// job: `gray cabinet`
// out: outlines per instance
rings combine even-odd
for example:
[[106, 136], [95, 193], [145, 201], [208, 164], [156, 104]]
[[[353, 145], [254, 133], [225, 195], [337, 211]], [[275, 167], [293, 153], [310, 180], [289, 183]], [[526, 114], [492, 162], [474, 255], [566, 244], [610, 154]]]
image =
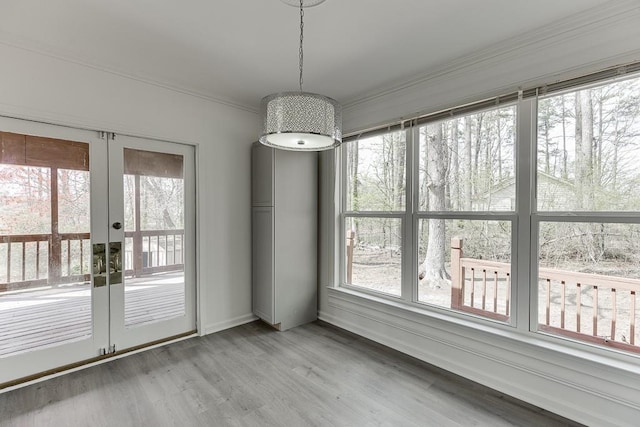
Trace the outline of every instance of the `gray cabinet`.
[[277, 150], [255, 142], [252, 148], [252, 259], [253, 313], [278, 329], [285, 330], [315, 320], [317, 316], [317, 191], [318, 153]]

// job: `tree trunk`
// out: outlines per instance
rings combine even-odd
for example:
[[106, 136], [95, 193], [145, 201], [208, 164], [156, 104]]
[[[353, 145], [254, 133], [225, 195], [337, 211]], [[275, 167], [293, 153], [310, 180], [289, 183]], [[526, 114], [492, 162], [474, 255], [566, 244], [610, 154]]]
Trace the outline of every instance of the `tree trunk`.
[[545, 159], [544, 170], [547, 174], [551, 174], [550, 155], [550, 149], [551, 143], [549, 131], [550, 126], [549, 119], [548, 115], [544, 118], [543, 125], [544, 147], [544, 153]]
[[[595, 166], [593, 132], [593, 110], [591, 93], [588, 89], [576, 93], [576, 145], [575, 149], [576, 159], [575, 175], [576, 195], [578, 207], [584, 210], [591, 210], [595, 209], [594, 188], [594, 170]], [[582, 238], [583, 253], [593, 262], [597, 262], [600, 255], [600, 249], [603, 245], [602, 238], [597, 232], [598, 224], [588, 224], [585, 229]]]
[[[443, 124], [427, 125], [426, 143], [429, 154], [427, 166], [429, 207], [433, 211], [442, 211], [446, 210], [445, 199], [446, 169], [447, 148], [443, 140]], [[439, 287], [450, 277], [445, 268], [445, 219], [428, 219], [429, 229], [426, 256], [419, 269], [419, 279], [424, 281], [432, 288]]]
[[452, 120], [451, 143], [452, 172], [449, 177], [452, 184], [451, 193], [452, 204], [453, 210], [460, 210], [460, 171], [458, 131], [458, 119]]
[[404, 143], [400, 143], [400, 139], [396, 140], [394, 138], [394, 147], [395, 153], [394, 158], [395, 164], [394, 168], [395, 172], [395, 210], [404, 210], [404, 200], [405, 178], [405, 174], [406, 168], [405, 164], [406, 160], [406, 147]]
[[501, 182], [503, 178], [502, 161], [502, 134], [501, 136], [502, 129], [501, 116], [499, 111], [497, 117], [497, 148], [498, 178], [498, 182]]
[[579, 90], [575, 95], [575, 148], [574, 146], [575, 154], [575, 180], [574, 180], [576, 199], [576, 207], [584, 206], [585, 178], [584, 164], [585, 162], [583, 151], [582, 118], [582, 94]]
[[444, 207], [451, 207], [451, 187], [449, 181], [449, 173], [451, 166], [451, 157], [449, 135], [450, 128], [449, 127], [449, 122], [445, 122], [440, 127], [442, 131], [442, 143], [444, 146], [444, 174], [443, 178], [444, 188]]
[[464, 164], [465, 168], [464, 181], [464, 210], [468, 211], [472, 211], [472, 181], [473, 177], [472, 172], [472, 118], [468, 115], [465, 119], [464, 140]]
[[476, 129], [476, 134], [474, 151], [473, 166], [473, 183], [472, 181], [473, 191], [477, 194], [482, 187], [480, 181], [479, 166], [482, 138], [482, 130], [484, 114], [480, 113], [481, 114], [477, 114]]
[[561, 98], [562, 122], [562, 145], [563, 149], [562, 160], [562, 169], [561, 174], [563, 179], [568, 179], [568, 171], [567, 164], [568, 154], [566, 144], [566, 118], [567, 114], [565, 104], [565, 98], [563, 95]]
[[596, 154], [595, 171], [594, 182], [599, 188], [602, 186], [603, 166], [602, 155], [603, 157], [603, 140], [604, 136], [603, 123], [603, 98], [600, 96], [598, 99], [598, 134], [597, 138], [594, 138], [594, 145], [595, 143], [594, 151]]
[[615, 129], [614, 134], [616, 137], [613, 143], [613, 155], [611, 171], [612, 176], [611, 181], [611, 187], [614, 192], [618, 191], [617, 190], [617, 180], [619, 161], [619, 141], [617, 135], [618, 135], [618, 120], [616, 120], [615, 125]]
[[[352, 142], [351, 157], [352, 164], [351, 167], [351, 173], [352, 207], [351, 207], [353, 211], [359, 211], [359, 185], [358, 178], [359, 156], [359, 141]], [[356, 241], [359, 237], [359, 218], [355, 217], [353, 220]]]
[[388, 135], [383, 136], [382, 151], [382, 165], [383, 169], [382, 178], [382, 185], [384, 189], [384, 197], [385, 209], [391, 210], [392, 208], [393, 198], [392, 194], [393, 188], [390, 159], [391, 155], [389, 152], [390, 150], [389, 148], [390, 144]]
[[582, 104], [581, 108], [582, 134], [582, 147], [584, 164], [583, 177], [585, 179], [586, 187], [583, 195], [585, 204], [582, 206], [589, 210], [595, 209], [595, 191], [594, 170], [596, 166], [594, 155], [593, 115], [592, 97], [590, 90], [584, 90], [581, 99]]

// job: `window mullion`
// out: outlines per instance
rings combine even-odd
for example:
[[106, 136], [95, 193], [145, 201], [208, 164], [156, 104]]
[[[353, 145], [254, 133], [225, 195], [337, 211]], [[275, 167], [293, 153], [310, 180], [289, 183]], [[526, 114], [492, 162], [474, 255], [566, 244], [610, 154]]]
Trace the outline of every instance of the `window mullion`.
[[517, 213], [512, 246], [512, 275], [515, 279], [512, 284], [512, 321], [518, 329], [524, 332], [528, 332], [534, 319], [534, 315], [537, 311], [537, 298], [532, 297], [537, 294], [537, 287], [534, 282], [531, 267], [536, 264], [534, 247], [537, 240], [537, 231], [532, 229], [531, 214], [535, 199], [534, 161], [536, 117], [535, 99], [528, 99], [519, 101], [517, 113], [516, 176]]
[[[332, 165], [335, 178], [333, 189], [339, 194], [333, 194], [333, 201], [338, 207], [338, 214], [333, 217], [335, 229], [334, 238], [337, 238], [337, 242], [333, 241], [333, 246], [339, 258], [336, 260], [334, 256], [333, 282], [334, 286], [339, 286], [343, 284], [346, 276], [345, 269], [346, 250], [345, 246], [346, 238], [345, 228], [346, 192], [347, 194], [346, 183], [347, 172], [346, 167], [346, 154], [347, 146], [343, 146], [336, 150]], [[335, 213], [335, 205], [333, 211]]]
[[418, 157], [414, 155], [416, 145], [414, 136], [415, 130], [412, 126], [405, 130], [406, 152], [405, 166], [406, 170], [405, 175], [405, 192], [406, 196], [405, 205], [405, 214], [403, 218], [403, 240], [402, 244], [403, 258], [403, 267], [401, 291], [402, 299], [406, 301], [411, 302], [415, 300], [417, 295], [417, 263], [417, 246], [414, 229], [414, 220], [413, 216], [415, 200], [414, 188], [416, 180], [414, 171], [417, 170], [413, 160]]

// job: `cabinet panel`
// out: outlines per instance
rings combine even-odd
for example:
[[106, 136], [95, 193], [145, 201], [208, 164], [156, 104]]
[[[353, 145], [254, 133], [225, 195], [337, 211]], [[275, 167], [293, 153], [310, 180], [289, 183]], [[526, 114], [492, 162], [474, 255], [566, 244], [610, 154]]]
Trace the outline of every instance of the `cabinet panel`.
[[314, 320], [317, 314], [317, 153], [277, 150], [256, 143], [252, 150], [252, 178], [253, 290], [253, 310], [256, 315], [282, 331]]
[[276, 239], [275, 243], [276, 253], [275, 259], [276, 271], [276, 298], [278, 303], [276, 309], [276, 317], [281, 324], [282, 330], [312, 321], [317, 318], [317, 153], [281, 151], [276, 152], [275, 197], [277, 213], [275, 219]]
[[251, 151], [252, 155], [252, 206], [274, 206], [274, 149], [263, 145], [259, 143], [255, 143]]
[[253, 293], [253, 312], [262, 319], [272, 324], [276, 323], [275, 314], [274, 281], [274, 209], [270, 207], [259, 207], [252, 209], [252, 271]]

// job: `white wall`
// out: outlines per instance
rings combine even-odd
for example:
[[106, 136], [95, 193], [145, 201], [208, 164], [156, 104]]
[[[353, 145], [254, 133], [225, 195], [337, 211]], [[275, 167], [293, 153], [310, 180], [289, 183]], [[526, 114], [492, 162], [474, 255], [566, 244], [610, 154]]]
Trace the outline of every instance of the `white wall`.
[[[589, 425], [637, 425], [640, 414], [640, 357], [624, 355], [579, 345], [566, 345], [559, 339], [546, 339], [534, 333], [519, 332], [487, 322], [472, 322], [464, 317], [410, 308], [381, 299], [335, 288], [336, 278], [335, 248], [337, 244], [334, 188], [335, 166], [332, 153], [323, 153], [322, 160], [320, 239], [320, 318], [326, 321], [536, 405]], [[569, 25], [553, 26], [457, 61], [405, 85], [352, 103], [344, 111], [344, 125], [347, 132], [371, 128], [397, 118], [410, 118], [418, 112], [431, 112], [511, 91], [521, 85], [526, 87], [592, 72], [611, 66], [640, 60], [640, 5], [633, 1], [617, 1], [593, 13], [576, 17]]]
[[403, 85], [383, 91], [345, 105], [343, 116], [345, 133], [357, 131], [381, 124], [387, 124], [392, 119], [415, 117], [419, 113], [429, 113], [515, 91], [600, 70], [606, 67], [640, 60], [640, 4], [635, 0], [614, 0], [601, 7], [511, 39], [457, 60], [436, 69], [426, 70], [422, 75]]
[[201, 286], [201, 332], [212, 332], [251, 320], [250, 213], [250, 145], [259, 134], [259, 120], [257, 114], [111, 73], [6, 45], [0, 43], [0, 115], [49, 122], [58, 124], [154, 138], [197, 145], [199, 166], [198, 187], [200, 252], [198, 258], [199, 278]]

